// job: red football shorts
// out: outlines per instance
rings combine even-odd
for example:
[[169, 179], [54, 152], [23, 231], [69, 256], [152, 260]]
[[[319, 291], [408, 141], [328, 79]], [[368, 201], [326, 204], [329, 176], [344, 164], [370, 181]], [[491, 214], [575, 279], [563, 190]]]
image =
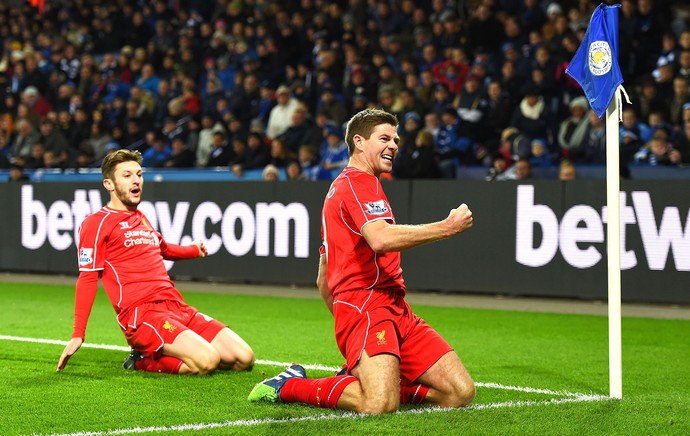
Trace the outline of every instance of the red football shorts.
[[364, 290], [340, 293], [334, 301], [335, 333], [338, 346], [347, 363], [348, 368], [354, 368], [365, 350], [369, 357], [384, 353], [392, 354], [399, 358], [401, 377], [413, 382], [436, 363], [444, 355], [453, 349], [437, 332], [422, 319], [415, 315], [403, 295], [385, 291]]
[[147, 355], [160, 356], [164, 344], [171, 344], [182, 331], [191, 330], [203, 337], [206, 341], [211, 342], [226, 325], [199, 312], [196, 308], [174, 300], [165, 300], [143, 304], [129, 310], [126, 319], [119, 318], [120, 323], [123, 328], [128, 344], [134, 349]]

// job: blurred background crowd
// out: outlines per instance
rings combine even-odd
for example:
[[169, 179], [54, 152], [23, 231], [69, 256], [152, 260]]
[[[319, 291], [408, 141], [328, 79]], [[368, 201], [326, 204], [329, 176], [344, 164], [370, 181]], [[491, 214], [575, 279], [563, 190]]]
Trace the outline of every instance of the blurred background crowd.
[[[0, 4], [0, 168], [33, 169], [97, 168], [106, 153], [120, 148], [139, 149], [145, 167], [224, 167], [240, 176], [250, 170], [262, 170], [264, 179], [276, 179], [282, 171], [291, 180], [331, 180], [348, 162], [343, 127], [352, 114], [371, 106], [395, 113], [400, 121], [400, 147], [392, 178], [456, 178], [468, 167], [485, 167], [487, 180], [527, 178], [534, 167], [559, 167], [562, 179], [575, 177], [575, 166], [605, 164], [605, 120], [597, 119], [578, 84], [565, 71], [584, 35], [597, 0], [429, 0], [80, 0], [30, 1], [9, 0]], [[677, 166], [690, 165], [690, 6], [687, 1], [621, 0], [619, 18], [619, 62], [632, 105], [624, 105], [619, 129], [622, 165]]]

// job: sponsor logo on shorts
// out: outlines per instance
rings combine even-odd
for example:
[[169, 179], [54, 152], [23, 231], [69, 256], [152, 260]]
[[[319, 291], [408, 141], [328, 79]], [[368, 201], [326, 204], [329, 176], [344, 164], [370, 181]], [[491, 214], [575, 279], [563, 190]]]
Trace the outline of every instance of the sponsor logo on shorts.
[[81, 266], [85, 266], [91, 264], [93, 261], [93, 248], [81, 248], [79, 251], [79, 265]]
[[176, 326], [172, 325], [168, 320], [166, 320], [163, 325], [163, 328], [171, 333], [175, 331], [176, 330]]
[[381, 346], [382, 345], [386, 345], [387, 343], [385, 338], [385, 334], [386, 334], [385, 330], [383, 330], [381, 331], [376, 333], [376, 336], [378, 340], [377, 343], [377, 345]]
[[381, 215], [385, 214], [390, 210], [386, 206], [384, 200], [377, 201], [372, 201], [364, 203], [365, 212], [370, 215]]

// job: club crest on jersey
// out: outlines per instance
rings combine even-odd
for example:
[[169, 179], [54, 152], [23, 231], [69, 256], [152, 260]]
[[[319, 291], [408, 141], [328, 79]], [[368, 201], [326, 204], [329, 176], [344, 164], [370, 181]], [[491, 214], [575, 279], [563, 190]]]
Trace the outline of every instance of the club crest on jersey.
[[172, 333], [173, 332], [176, 330], [176, 327], [167, 320], [166, 320], [163, 325], [163, 327], [166, 331], [167, 330]]
[[81, 248], [79, 251], [79, 257], [78, 255], [79, 265], [82, 266], [88, 265], [92, 263], [93, 263], [93, 248]]
[[381, 215], [385, 214], [389, 211], [384, 202], [384, 200], [377, 201], [372, 201], [364, 203], [365, 212], [370, 215]]
[[376, 332], [377, 344], [377, 345], [381, 346], [382, 345], [386, 345], [387, 343], [385, 337], [386, 331], [384, 330], [378, 332]]

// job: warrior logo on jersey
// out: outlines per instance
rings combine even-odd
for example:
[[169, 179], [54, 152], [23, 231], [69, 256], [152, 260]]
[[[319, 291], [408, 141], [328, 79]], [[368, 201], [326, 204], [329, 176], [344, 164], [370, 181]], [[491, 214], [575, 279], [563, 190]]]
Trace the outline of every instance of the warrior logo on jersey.
[[370, 215], [381, 215], [385, 214], [389, 211], [384, 202], [384, 200], [380, 200], [375, 202], [371, 201], [364, 204], [365, 212]]
[[121, 229], [126, 229], [130, 228], [129, 223], [128, 221], [120, 221], [119, 224]]
[[85, 266], [90, 264], [93, 263], [93, 248], [81, 248], [79, 251], [79, 255], [78, 257], [80, 266]]

